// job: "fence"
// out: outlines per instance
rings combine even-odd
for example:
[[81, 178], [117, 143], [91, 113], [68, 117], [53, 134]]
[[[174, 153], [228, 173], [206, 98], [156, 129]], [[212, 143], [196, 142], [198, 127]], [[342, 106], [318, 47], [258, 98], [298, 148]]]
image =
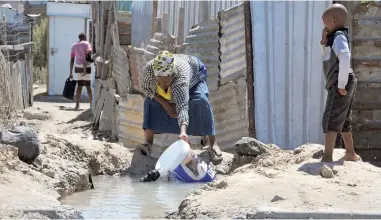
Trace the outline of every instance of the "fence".
[[[154, 26], [157, 31], [144, 48], [130, 47], [121, 49], [116, 38], [110, 42], [111, 36], [118, 36], [118, 32], [113, 27], [117, 21], [113, 15], [114, 6], [106, 2], [93, 3], [94, 10], [100, 7], [105, 7], [109, 14], [97, 15], [94, 20], [97, 40], [99, 51], [95, 52], [101, 55], [97, 64], [97, 81], [94, 126], [99, 129], [110, 132], [114, 138], [117, 138], [129, 148], [144, 141], [144, 134], [141, 128], [143, 117], [143, 106], [144, 100], [140, 83], [140, 78], [145, 64], [161, 50], [166, 49], [174, 52], [190, 54], [196, 56], [202, 60], [208, 70], [208, 83], [210, 91], [210, 98], [215, 116], [216, 132], [220, 147], [225, 150], [233, 149], [234, 142], [244, 136], [254, 135], [254, 119], [252, 102], [253, 98], [250, 10], [249, 2], [241, 3], [229, 9], [221, 11], [215, 19], [209, 20], [205, 14], [200, 13], [202, 22], [193, 26], [186, 37], [184, 43], [177, 45], [175, 37], [169, 33], [169, 19], [171, 15], [164, 13], [162, 17], [155, 20]], [[177, 139], [177, 135], [157, 135], [155, 139], [155, 145], [166, 146]], [[191, 137], [192, 144], [196, 147], [200, 147], [201, 137]], [[180, 17], [178, 27], [184, 26], [184, 18]], [[104, 33], [106, 26], [109, 31], [105, 36], [98, 33]], [[105, 48], [112, 48], [109, 55]], [[106, 16], [107, 23], [103, 22]], [[178, 15], [185, 17], [184, 13]], [[104, 42], [103, 46], [98, 42]]]
[[[16, 110], [20, 110], [32, 106], [33, 102], [33, 73], [32, 75], [33, 66], [31, 50], [31, 24], [29, 18], [20, 18], [16, 12], [10, 9], [2, 8], [3, 21], [0, 24], [0, 70], [1, 74], [0, 79], [0, 85], [2, 89], [0, 96], [1, 107], [0, 108], [0, 127], [5, 127], [11, 125], [16, 114]], [[12, 17], [12, 23], [7, 23], [7, 16]]]

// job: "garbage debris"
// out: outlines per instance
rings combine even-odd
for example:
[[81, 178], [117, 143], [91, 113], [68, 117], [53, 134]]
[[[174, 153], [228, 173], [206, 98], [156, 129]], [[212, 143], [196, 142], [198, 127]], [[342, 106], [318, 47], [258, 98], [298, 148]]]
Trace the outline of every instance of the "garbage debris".
[[8, 130], [2, 130], [0, 136], [1, 136], [0, 140], [1, 144], [8, 144], [18, 148], [18, 156], [20, 160], [26, 163], [31, 164], [36, 160], [40, 153], [40, 147], [41, 143], [35, 130], [32, 128], [25, 126], [17, 126], [12, 129]]
[[168, 179], [173, 180], [184, 182], [210, 182], [214, 181], [216, 177], [216, 173], [212, 170], [210, 166], [200, 159], [190, 148], [189, 144], [182, 140], [179, 140], [172, 144], [161, 156], [158, 160], [156, 164], [155, 169], [149, 172], [138, 181], [141, 182], [150, 182], [155, 181], [164, 176], [168, 176]]

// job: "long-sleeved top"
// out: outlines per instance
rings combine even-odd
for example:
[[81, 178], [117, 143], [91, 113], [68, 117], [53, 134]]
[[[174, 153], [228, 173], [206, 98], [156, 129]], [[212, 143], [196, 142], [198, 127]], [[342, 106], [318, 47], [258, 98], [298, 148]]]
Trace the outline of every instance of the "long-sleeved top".
[[[175, 70], [172, 76], [173, 77], [173, 81], [170, 87], [172, 95], [171, 98], [171, 102], [175, 103], [176, 105], [177, 114], [179, 126], [183, 125], [181, 124], [189, 125], [188, 105], [189, 99], [189, 90], [200, 81], [204, 80], [204, 74], [199, 71], [200, 65], [197, 58], [188, 55], [180, 54], [174, 54], [174, 68]], [[143, 73], [141, 83], [144, 91], [148, 97], [153, 98], [157, 95], [156, 92], [157, 87], [152, 66], [153, 66], [153, 59], [146, 64]]]
[[329, 36], [328, 40], [326, 45], [321, 45], [322, 49], [322, 53], [324, 64], [324, 68], [326, 79], [326, 89], [329, 89], [337, 80], [337, 87], [344, 90], [348, 81], [348, 76], [354, 74], [350, 64], [351, 56], [351, 52], [349, 44], [348, 35], [348, 30], [345, 28], [343, 28], [338, 30], [334, 33]]

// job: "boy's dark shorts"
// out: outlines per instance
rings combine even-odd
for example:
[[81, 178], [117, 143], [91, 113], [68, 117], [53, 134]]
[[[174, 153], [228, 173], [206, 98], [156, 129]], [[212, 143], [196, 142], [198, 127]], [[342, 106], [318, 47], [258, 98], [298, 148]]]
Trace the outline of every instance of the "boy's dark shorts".
[[353, 101], [353, 98], [355, 94], [357, 86], [357, 81], [356, 76], [350, 75], [346, 87], [347, 95], [343, 96], [338, 92], [338, 88], [332, 85], [328, 92], [326, 103], [322, 121], [323, 129], [324, 133], [331, 132], [350, 132], [352, 129], [351, 125], [352, 121], [352, 113], [351, 109]]

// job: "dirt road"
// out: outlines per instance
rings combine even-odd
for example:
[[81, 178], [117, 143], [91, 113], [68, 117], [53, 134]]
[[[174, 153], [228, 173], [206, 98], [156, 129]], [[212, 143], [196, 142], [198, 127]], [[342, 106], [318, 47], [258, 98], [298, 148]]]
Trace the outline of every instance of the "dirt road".
[[[334, 156], [336, 162], [328, 165], [333, 168], [334, 178], [323, 178], [320, 174], [322, 165], [319, 158], [315, 159], [312, 156], [322, 152], [323, 146], [319, 145], [304, 145], [300, 151], [288, 151], [278, 150], [268, 154], [261, 155], [250, 163], [234, 171], [231, 175], [223, 177], [213, 184], [206, 185], [201, 189], [190, 195], [181, 203], [178, 213], [171, 214], [168, 218], [183, 218], [188, 219], [197, 218], [201, 219], [208, 218], [254, 218], [259, 212], [272, 214], [267, 210], [276, 212], [283, 211], [298, 213], [313, 212], [318, 213], [331, 213], [335, 214], [355, 212], [359, 213], [378, 212], [378, 218], [380, 217], [381, 197], [381, 190], [379, 186], [381, 182], [381, 169], [365, 162], [345, 162], [341, 160], [345, 153], [343, 149], [335, 149]], [[352, 218], [350, 214], [344, 216], [338, 218]], [[289, 218], [298, 218], [291, 214]], [[327, 219], [321, 215], [316, 215]]]
[[[26, 110], [19, 114], [17, 121], [24, 121], [26, 125], [34, 128], [37, 132], [42, 144], [41, 154], [35, 163], [37, 167], [21, 162], [17, 156], [17, 148], [0, 144], [0, 192], [0, 218], [46, 218], [76, 218], [80, 216], [78, 212], [69, 207], [62, 206], [59, 202], [59, 198], [69, 195], [75, 192], [90, 188], [89, 175], [108, 174], [113, 175], [119, 173], [121, 169], [128, 167], [132, 157], [132, 152], [118, 144], [104, 141], [101, 136], [94, 135], [91, 128], [91, 113], [88, 102], [81, 105], [82, 110], [78, 111], [73, 110], [75, 103], [66, 103], [56, 98], [47, 98], [42, 96], [34, 102], [34, 107]], [[35, 93], [36, 95], [45, 89], [37, 86]]]

